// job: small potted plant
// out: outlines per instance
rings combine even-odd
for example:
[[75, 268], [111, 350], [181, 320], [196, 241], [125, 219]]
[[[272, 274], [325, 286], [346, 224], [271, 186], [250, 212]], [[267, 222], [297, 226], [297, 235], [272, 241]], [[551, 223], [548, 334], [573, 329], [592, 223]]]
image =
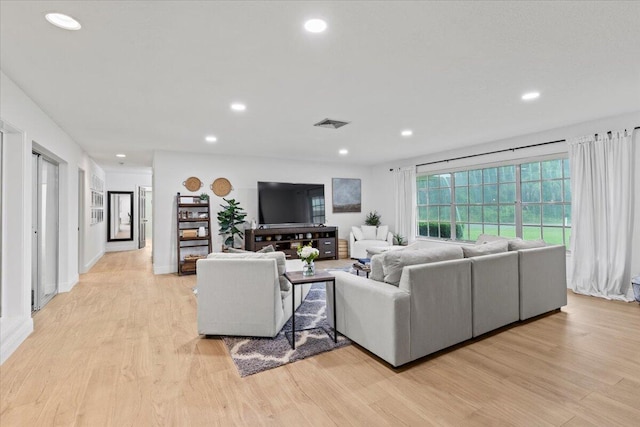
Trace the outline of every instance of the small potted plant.
[[395, 233], [394, 235], [393, 233], [394, 244], [402, 246], [404, 246], [406, 245], [406, 241], [405, 237], [397, 233]]
[[303, 276], [314, 276], [315, 272], [314, 260], [319, 256], [319, 251], [317, 248], [313, 248], [311, 242], [310, 244], [298, 247], [297, 252], [298, 256], [303, 262]]
[[199, 197], [200, 201], [200, 203], [206, 203], [209, 199], [209, 195], [205, 193], [201, 193]]
[[374, 211], [370, 212], [367, 215], [365, 221], [365, 225], [374, 226], [379, 226], [381, 223], [381, 216], [378, 212], [374, 210]]

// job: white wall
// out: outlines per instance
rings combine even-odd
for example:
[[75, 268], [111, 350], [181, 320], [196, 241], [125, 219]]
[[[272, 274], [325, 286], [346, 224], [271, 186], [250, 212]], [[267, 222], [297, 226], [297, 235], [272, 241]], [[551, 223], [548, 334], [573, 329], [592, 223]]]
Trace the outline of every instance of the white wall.
[[[148, 171], [117, 171], [107, 170], [106, 175], [105, 208], [107, 210], [108, 203], [107, 199], [108, 191], [132, 191], [134, 194], [134, 210], [132, 214], [134, 219], [133, 236], [133, 241], [126, 241], [106, 242], [107, 237], [106, 230], [104, 237], [107, 252], [118, 251], [134, 250], [138, 249], [138, 242], [139, 226], [138, 222], [139, 200], [139, 187], [150, 187], [152, 184], [152, 173], [150, 168]], [[105, 209], [105, 222], [108, 220]]]
[[[377, 165], [372, 168], [372, 184], [377, 190], [373, 196], [373, 203], [377, 206], [382, 206], [377, 210], [393, 224], [395, 220], [395, 210], [393, 204], [394, 187], [393, 174], [389, 169], [406, 166], [413, 166], [424, 163], [504, 149], [519, 147], [551, 141], [573, 138], [579, 136], [605, 132], [610, 130], [631, 129], [640, 125], [640, 111], [622, 115], [598, 119], [569, 126], [482, 144], [470, 148], [445, 151], [434, 154]], [[449, 170], [453, 168], [480, 165], [488, 163], [554, 154], [568, 154], [568, 149], [566, 143], [559, 143], [544, 146], [454, 161], [427, 166], [421, 169], [435, 172]], [[636, 170], [634, 180], [635, 184], [634, 199], [635, 229], [628, 231], [633, 233], [633, 243], [631, 269], [632, 275], [640, 275], [640, 243], [640, 183], [640, 171]], [[640, 131], [636, 130], [634, 134], [635, 156], [635, 164], [640, 166]], [[580, 214], [574, 209], [573, 216]]]
[[[213, 194], [209, 186], [218, 176], [229, 179], [234, 189], [225, 199], [235, 198], [248, 213], [247, 221], [257, 217], [257, 181], [312, 183], [320, 183], [325, 185], [326, 217], [326, 225], [338, 226], [340, 238], [348, 238], [349, 229], [353, 225], [362, 224], [368, 211], [379, 208], [371, 203], [371, 194], [378, 190], [371, 185], [370, 168], [357, 166], [250, 157], [208, 155], [159, 151], [154, 154], [153, 201], [154, 230], [153, 235], [154, 257], [154, 271], [157, 275], [176, 271], [176, 210], [175, 197], [177, 192], [184, 194], [198, 194], [205, 192], [210, 195], [210, 201], [212, 209], [212, 228], [215, 234], [213, 244], [214, 251], [219, 251], [223, 241], [217, 234], [218, 225], [215, 219], [223, 200]], [[360, 178], [362, 182], [362, 213], [332, 213], [332, 178]], [[181, 184], [191, 176], [197, 177], [205, 184], [200, 191], [191, 193]]]
[[[87, 177], [94, 173], [104, 178], [104, 172], [92, 162], [77, 144], [8, 77], [0, 70], [0, 118], [9, 131], [5, 149], [5, 164], [2, 196], [4, 200], [5, 215], [4, 219], [3, 250], [2, 318], [0, 318], [0, 363], [6, 359], [33, 329], [30, 301], [31, 277], [31, 219], [32, 215], [31, 196], [31, 151], [35, 143], [45, 153], [59, 162], [59, 257], [59, 292], [69, 291], [78, 281], [78, 168], [85, 170]], [[105, 247], [97, 243], [100, 235], [105, 235], [97, 229], [86, 228], [84, 260], [98, 259]]]

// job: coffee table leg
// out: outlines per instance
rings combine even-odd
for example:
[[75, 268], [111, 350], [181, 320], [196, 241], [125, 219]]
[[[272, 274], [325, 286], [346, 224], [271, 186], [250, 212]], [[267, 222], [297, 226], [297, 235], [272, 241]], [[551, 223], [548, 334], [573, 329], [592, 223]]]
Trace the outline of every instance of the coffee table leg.
[[336, 297], [336, 283], [334, 279], [333, 284], [333, 310], [334, 330], [334, 343], [337, 343], [337, 319], [336, 312], [337, 314]]
[[295, 351], [295, 285], [291, 284], [292, 290], [292, 347]]

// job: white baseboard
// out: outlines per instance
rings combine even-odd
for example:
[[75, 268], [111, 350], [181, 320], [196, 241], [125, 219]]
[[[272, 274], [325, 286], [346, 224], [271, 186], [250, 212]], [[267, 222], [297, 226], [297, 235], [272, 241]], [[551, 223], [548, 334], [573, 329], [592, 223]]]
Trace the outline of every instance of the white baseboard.
[[74, 286], [79, 282], [79, 275], [75, 275], [70, 281], [60, 283], [59, 290], [59, 292], [67, 292], [71, 291]]
[[31, 317], [25, 318], [0, 318], [0, 364], [4, 363], [26, 338], [33, 332], [33, 321]]
[[95, 257], [86, 264], [84, 266], [84, 271], [82, 272], [86, 272], [90, 270], [104, 254], [105, 253], [104, 251], [100, 251]]

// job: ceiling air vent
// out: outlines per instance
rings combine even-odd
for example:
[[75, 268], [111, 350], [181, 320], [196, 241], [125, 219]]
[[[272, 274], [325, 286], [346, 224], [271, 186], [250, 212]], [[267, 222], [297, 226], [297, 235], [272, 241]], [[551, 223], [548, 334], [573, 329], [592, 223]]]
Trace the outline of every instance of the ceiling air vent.
[[313, 125], [320, 127], [333, 129], [337, 129], [350, 123], [348, 122], [329, 119], [328, 118], [323, 120]]

